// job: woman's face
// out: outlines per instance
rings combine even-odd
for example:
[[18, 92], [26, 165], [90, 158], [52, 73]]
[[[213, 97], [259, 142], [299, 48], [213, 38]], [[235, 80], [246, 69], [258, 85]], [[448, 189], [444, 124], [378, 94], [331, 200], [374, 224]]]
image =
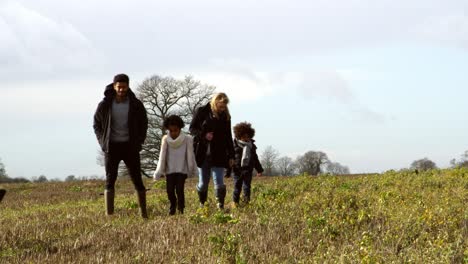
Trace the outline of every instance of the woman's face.
[[169, 125], [168, 130], [169, 130], [169, 134], [172, 139], [177, 139], [179, 137], [181, 130], [178, 126], [173, 125]]
[[227, 107], [227, 104], [224, 102], [218, 102], [217, 101], [216, 106], [219, 112], [221, 112], [221, 113], [226, 111]]

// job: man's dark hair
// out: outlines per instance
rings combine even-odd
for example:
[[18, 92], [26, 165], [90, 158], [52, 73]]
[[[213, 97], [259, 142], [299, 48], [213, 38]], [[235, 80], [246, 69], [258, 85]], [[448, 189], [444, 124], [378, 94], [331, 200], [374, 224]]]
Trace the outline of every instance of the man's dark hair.
[[234, 132], [236, 139], [240, 139], [242, 136], [246, 135], [251, 138], [254, 138], [255, 134], [255, 129], [253, 129], [251, 124], [247, 122], [243, 122], [234, 126]]
[[164, 121], [163, 125], [166, 130], [167, 128], [168, 130], [169, 126], [176, 126], [180, 128], [180, 129], [184, 128], [185, 125], [183, 120], [179, 116], [175, 115], [170, 115], [172, 116], [167, 117]]
[[129, 79], [128, 75], [121, 73], [123, 74], [118, 74], [114, 76], [113, 84], [114, 82], [114, 84], [118, 82], [121, 82], [129, 84]]

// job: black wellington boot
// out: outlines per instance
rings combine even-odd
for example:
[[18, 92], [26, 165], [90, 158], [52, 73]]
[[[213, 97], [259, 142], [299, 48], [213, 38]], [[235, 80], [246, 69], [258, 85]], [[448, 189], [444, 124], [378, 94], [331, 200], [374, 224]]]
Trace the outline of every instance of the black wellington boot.
[[138, 203], [140, 208], [140, 213], [142, 218], [147, 219], [148, 217], [147, 213], [146, 200], [146, 190], [142, 190], [137, 192], [138, 199]]
[[223, 210], [224, 208], [225, 199], [226, 193], [226, 185], [215, 190], [216, 199], [217, 201], [217, 205], [218, 209]]
[[114, 212], [114, 206], [115, 190], [105, 190], [104, 194], [105, 198], [105, 203], [106, 213], [108, 216], [113, 214]]
[[208, 191], [202, 191], [198, 190], [199, 201], [200, 203], [200, 207], [203, 207], [206, 201], [207, 201]]

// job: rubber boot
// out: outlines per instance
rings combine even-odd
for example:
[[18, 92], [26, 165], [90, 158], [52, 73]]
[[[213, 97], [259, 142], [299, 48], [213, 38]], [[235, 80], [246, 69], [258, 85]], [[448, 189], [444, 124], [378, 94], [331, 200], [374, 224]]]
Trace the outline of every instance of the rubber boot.
[[208, 191], [202, 191], [198, 190], [199, 201], [200, 203], [200, 207], [203, 207], [206, 201], [207, 201]]
[[138, 201], [140, 209], [141, 217], [145, 219], [147, 219], [148, 218], [146, 204], [146, 190], [142, 190], [137, 192], [138, 197]]
[[176, 206], [175, 202], [174, 204], [171, 203], [169, 211], [169, 215], [175, 215], [176, 211]]
[[105, 201], [106, 213], [108, 216], [113, 214], [114, 212], [114, 206], [115, 190], [105, 190], [104, 194], [105, 198]]
[[215, 190], [216, 199], [217, 201], [217, 205], [218, 209], [223, 210], [224, 208], [225, 199], [226, 193], [226, 185]]

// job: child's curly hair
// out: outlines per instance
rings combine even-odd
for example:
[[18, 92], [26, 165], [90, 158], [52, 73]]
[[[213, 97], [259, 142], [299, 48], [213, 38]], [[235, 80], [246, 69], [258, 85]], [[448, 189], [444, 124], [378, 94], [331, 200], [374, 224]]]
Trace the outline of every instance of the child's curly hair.
[[254, 138], [255, 134], [255, 129], [253, 129], [251, 123], [246, 122], [242, 122], [234, 126], [234, 128], [233, 128], [236, 139], [240, 139], [242, 136], [246, 135], [251, 138]]
[[185, 125], [184, 122], [181, 117], [180, 117], [176, 115], [172, 115], [168, 117], [164, 120], [164, 121], [163, 125], [165, 129], [169, 129], [169, 126], [176, 126], [180, 128], [180, 129], [184, 128]]

